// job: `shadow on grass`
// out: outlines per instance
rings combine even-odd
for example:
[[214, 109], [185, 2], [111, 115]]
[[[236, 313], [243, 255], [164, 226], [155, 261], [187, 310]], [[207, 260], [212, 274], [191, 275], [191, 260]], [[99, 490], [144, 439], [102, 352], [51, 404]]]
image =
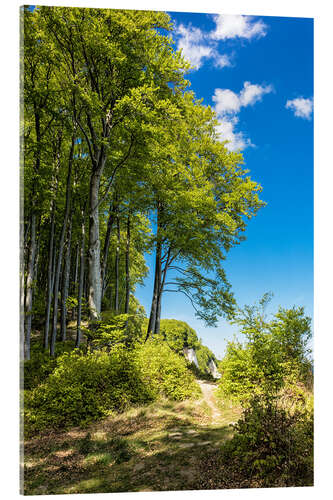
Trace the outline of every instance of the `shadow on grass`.
[[[110, 419], [91, 426], [87, 429], [76, 428], [66, 433], [56, 432], [29, 440], [25, 447], [25, 469], [24, 474], [25, 494], [49, 494], [148, 491], [185, 490], [196, 489], [200, 463], [205, 452], [214, 450], [218, 452], [218, 448], [231, 432], [229, 425], [214, 428], [192, 423], [189, 419], [173, 414], [169, 415], [165, 413], [150, 415], [148, 409], [133, 416], [129, 415], [124, 418]], [[165, 412], [168, 405], [161, 405]], [[172, 433], [171, 429], [179, 431]], [[191, 416], [189, 408], [187, 412]]]

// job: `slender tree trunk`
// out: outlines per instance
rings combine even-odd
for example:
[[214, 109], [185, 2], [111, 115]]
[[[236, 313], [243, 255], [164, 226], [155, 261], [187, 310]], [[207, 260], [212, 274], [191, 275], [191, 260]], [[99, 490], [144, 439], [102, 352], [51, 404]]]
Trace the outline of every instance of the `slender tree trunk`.
[[36, 251], [34, 269], [34, 281], [37, 282], [38, 276], [39, 267], [40, 255], [40, 242], [41, 238], [40, 231], [40, 224], [39, 222], [36, 234], [40, 236], [36, 239], [37, 242], [36, 247]]
[[126, 259], [125, 263], [126, 273], [126, 282], [125, 291], [126, 289], [125, 296], [125, 314], [129, 313], [130, 288], [130, 244], [131, 234], [130, 215], [128, 215], [127, 222], [127, 227], [126, 248]]
[[32, 318], [33, 292], [34, 270], [35, 266], [36, 244], [36, 214], [32, 212], [31, 219], [30, 246], [29, 253], [28, 267], [27, 272], [26, 289], [25, 312], [26, 316], [25, 327], [25, 359], [29, 360], [30, 358], [31, 325]]
[[156, 248], [155, 272], [153, 296], [150, 315], [147, 333], [145, 341], [147, 340], [151, 334], [155, 332], [156, 316], [157, 313], [158, 299], [160, 285], [161, 267], [161, 245], [159, 241], [157, 241]]
[[89, 246], [88, 250], [89, 268], [89, 297], [88, 301], [89, 305], [90, 319], [94, 321], [99, 319], [101, 310], [101, 274], [100, 251], [99, 224], [99, 208], [98, 204], [99, 200], [99, 193], [101, 170], [99, 169], [92, 173], [90, 184], [90, 202], [89, 225]]
[[166, 258], [165, 257], [165, 262], [163, 271], [162, 272], [162, 267], [160, 265], [159, 274], [160, 272], [159, 281], [159, 285], [157, 302], [156, 313], [156, 318], [154, 331], [155, 335], [160, 333], [161, 307], [161, 305], [164, 286], [167, 272], [170, 260], [171, 247], [169, 247]]
[[[36, 237], [36, 247], [35, 258], [33, 276], [34, 285], [32, 288], [32, 303], [34, 300], [34, 296], [37, 289], [38, 291], [38, 272], [39, 268], [40, 252], [40, 238], [41, 240], [40, 231], [40, 220], [38, 226], [36, 229], [36, 236], [39, 235], [39, 237]], [[31, 318], [31, 322], [33, 322], [34, 316], [32, 313]]]
[[50, 316], [52, 296], [53, 286], [53, 277], [52, 275], [54, 254], [53, 256], [54, 248], [54, 204], [51, 210], [51, 220], [49, 242], [48, 270], [47, 283], [47, 292], [46, 309], [45, 316], [44, 339], [44, 350], [48, 349], [49, 331]]
[[[20, 210], [21, 208], [20, 221], [20, 360], [22, 361], [24, 358], [24, 329], [25, 325], [24, 318], [25, 294], [25, 263], [24, 252], [25, 240], [26, 236], [24, 233], [24, 226], [23, 213], [22, 215], [23, 210], [22, 201], [21, 202]], [[22, 195], [22, 189], [21, 192]]]
[[161, 268], [161, 251], [160, 249], [158, 257], [157, 277], [157, 281], [158, 285], [157, 288], [157, 292], [156, 309], [155, 314], [154, 331], [153, 329], [154, 334], [159, 334], [160, 328], [161, 303], [161, 279], [162, 275]]
[[80, 254], [80, 274], [78, 292], [78, 296], [77, 319], [77, 328], [76, 343], [76, 347], [79, 347], [81, 340], [81, 321], [82, 303], [83, 287], [84, 275], [85, 253], [85, 221], [84, 210], [82, 210], [82, 223], [81, 228], [82, 234]]
[[[77, 296], [78, 292], [78, 276], [79, 256], [79, 244], [77, 244], [76, 249], [75, 263], [74, 278], [72, 284], [72, 288], [71, 293], [75, 296]], [[74, 314], [77, 312], [77, 308], [73, 306], [72, 313], [72, 320], [74, 320], [76, 315]]]
[[107, 263], [110, 243], [111, 237], [112, 227], [114, 222], [115, 212], [115, 203], [113, 203], [113, 207], [111, 203], [109, 209], [109, 215], [108, 219], [107, 228], [104, 244], [103, 253], [102, 276], [102, 299], [103, 297], [105, 292], [106, 286], [106, 277]]
[[58, 258], [55, 276], [54, 281], [54, 296], [53, 319], [53, 325], [50, 348], [50, 355], [54, 357], [55, 351], [55, 347], [57, 331], [58, 309], [58, 298], [61, 268], [63, 255], [65, 235], [66, 233], [68, 219], [70, 206], [71, 176], [73, 160], [75, 138], [73, 134], [72, 138], [70, 152], [69, 157], [67, 178], [66, 187], [66, 198], [64, 219], [61, 232], [59, 244]]
[[119, 217], [120, 216], [116, 215], [117, 235], [116, 257], [115, 258], [115, 301], [114, 306], [116, 314], [119, 310], [119, 264], [120, 242], [120, 226]]
[[70, 219], [68, 231], [67, 247], [66, 250], [64, 268], [62, 284], [61, 301], [62, 299], [61, 310], [61, 335], [62, 341], [66, 341], [66, 329], [67, 311], [67, 307], [66, 303], [68, 295], [69, 286], [70, 268], [71, 246], [72, 222], [72, 215]]
[[161, 291], [158, 295], [156, 311], [156, 318], [155, 323], [154, 334], [159, 334], [160, 332], [160, 328], [161, 310], [161, 303], [162, 295]]

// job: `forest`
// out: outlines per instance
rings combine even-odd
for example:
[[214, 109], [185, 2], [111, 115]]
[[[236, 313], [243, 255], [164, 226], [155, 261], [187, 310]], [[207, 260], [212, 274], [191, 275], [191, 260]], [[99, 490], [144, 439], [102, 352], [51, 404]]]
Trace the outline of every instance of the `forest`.
[[[244, 240], [248, 221], [265, 209], [261, 185], [250, 178], [241, 153], [230, 151], [217, 133], [217, 114], [191, 91], [186, 77], [191, 65], [173, 46], [171, 18], [162, 12], [49, 7], [23, 8], [21, 14], [21, 211], [20, 308], [22, 376], [22, 440], [25, 446], [22, 467], [25, 494], [73, 493], [283, 486], [308, 486], [313, 484], [313, 368], [307, 345], [311, 335], [311, 321], [300, 307], [278, 310], [270, 321], [264, 313], [271, 294], [244, 308], [239, 308], [223, 266], [230, 250]], [[163, 297], [169, 293], [185, 296], [204, 325], [215, 326], [221, 317], [238, 325], [243, 341], [229, 342], [225, 357], [220, 361], [186, 322], [163, 318]], [[136, 297], [136, 289], [148, 277], [151, 290], [151, 308], [147, 312]], [[154, 269], [147, 267], [146, 255], [154, 256]], [[183, 355], [187, 349], [195, 353], [195, 363]], [[219, 372], [218, 380], [210, 368], [212, 363]]]

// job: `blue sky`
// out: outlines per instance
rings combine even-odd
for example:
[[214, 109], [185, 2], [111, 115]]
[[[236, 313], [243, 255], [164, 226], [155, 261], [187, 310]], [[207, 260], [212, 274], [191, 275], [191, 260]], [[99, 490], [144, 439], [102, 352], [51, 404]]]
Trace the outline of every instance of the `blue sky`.
[[[248, 225], [245, 241], [230, 251], [224, 267], [239, 305], [251, 304], [268, 291], [273, 291], [274, 297], [267, 311], [273, 314], [279, 306], [288, 307], [303, 305], [308, 316], [313, 316], [313, 20], [308, 18], [224, 16], [206, 14], [170, 13], [175, 25], [173, 36], [176, 45], [195, 67], [187, 76], [197, 97], [216, 110], [220, 123], [221, 139], [229, 139], [229, 150], [241, 149], [251, 177], [263, 186], [262, 199], [268, 203]], [[179, 294], [164, 294], [161, 317], [181, 319], [188, 322], [218, 357], [223, 355], [226, 343], [238, 331], [222, 319], [216, 328], [208, 328], [196, 318], [191, 305]], [[152, 289], [152, 274], [146, 279], [146, 286], [137, 289], [137, 295], [149, 314]], [[153, 256], [147, 262], [153, 271]]]

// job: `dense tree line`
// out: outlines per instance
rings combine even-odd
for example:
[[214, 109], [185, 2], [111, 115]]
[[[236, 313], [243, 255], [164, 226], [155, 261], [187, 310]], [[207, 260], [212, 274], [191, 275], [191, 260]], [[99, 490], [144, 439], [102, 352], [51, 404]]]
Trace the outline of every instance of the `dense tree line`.
[[135, 288], [148, 273], [144, 258], [145, 252], [155, 252], [155, 267], [152, 290], [152, 302], [146, 337], [159, 333], [163, 293], [169, 292], [182, 293], [191, 301], [198, 315], [209, 324], [214, 324], [220, 315], [231, 316], [235, 303], [228, 281], [221, 265], [229, 249], [242, 240], [247, 220], [256, 214], [263, 204], [259, 198], [260, 186], [248, 177], [241, 154], [228, 151], [217, 135], [215, 114], [188, 90], [189, 83], [184, 76], [191, 66], [173, 46], [171, 37], [172, 25], [168, 15], [160, 12], [48, 7], [23, 10], [22, 93], [22, 149], [24, 176], [24, 215], [21, 222], [21, 320], [25, 359], [30, 359], [31, 332], [35, 324], [43, 330], [44, 348], [54, 356], [56, 341], [66, 341], [68, 318], [76, 321], [76, 346], [80, 345], [82, 338], [82, 316], [89, 315], [91, 329], [105, 309], [118, 314], [134, 313], [139, 305], [134, 297]]

